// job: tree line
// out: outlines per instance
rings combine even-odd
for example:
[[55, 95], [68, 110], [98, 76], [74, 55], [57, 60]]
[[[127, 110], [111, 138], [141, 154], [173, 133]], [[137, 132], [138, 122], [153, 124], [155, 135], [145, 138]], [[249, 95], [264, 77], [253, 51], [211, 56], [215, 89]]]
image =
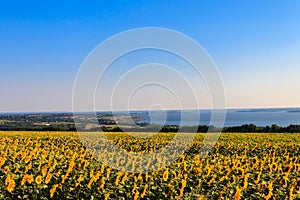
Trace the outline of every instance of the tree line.
[[[246, 124], [239, 126], [233, 126], [221, 128], [216, 127], [212, 126], [203, 125], [195, 126], [183, 126], [181, 127], [173, 125], [166, 125], [161, 127], [161, 125], [149, 124], [140, 124], [134, 127], [123, 126], [125, 127], [115, 125], [113, 126], [107, 125], [103, 125], [100, 127], [89, 128], [84, 130], [93, 132], [97, 131], [114, 132], [122, 132], [124, 131], [133, 132], [192, 132], [206, 133], [207, 132], [220, 132], [247, 133], [300, 133], [300, 125], [291, 125], [284, 127], [274, 124], [270, 126], [257, 126], [253, 124]], [[9, 123], [0, 125], [0, 131], [75, 131], [77, 130], [74, 123], [66, 124], [58, 124], [46, 126], [38, 125], [33, 125], [30, 123], [24, 123], [20, 124], [16, 123]]]

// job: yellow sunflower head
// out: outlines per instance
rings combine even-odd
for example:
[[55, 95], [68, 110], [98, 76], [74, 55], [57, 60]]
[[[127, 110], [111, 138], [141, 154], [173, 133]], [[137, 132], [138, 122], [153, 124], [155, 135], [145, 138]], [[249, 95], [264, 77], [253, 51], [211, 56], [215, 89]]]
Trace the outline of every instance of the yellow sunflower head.
[[42, 182], [42, 176], [38, 175], [40, 176], [37, 176], [35, 180], [37, 184], [41, 184]]

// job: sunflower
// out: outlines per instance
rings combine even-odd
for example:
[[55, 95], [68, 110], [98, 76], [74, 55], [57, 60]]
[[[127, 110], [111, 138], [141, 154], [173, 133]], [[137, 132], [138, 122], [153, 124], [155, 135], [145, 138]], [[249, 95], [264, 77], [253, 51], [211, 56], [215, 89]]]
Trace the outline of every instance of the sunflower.
[[27, 177], [27, 181], [30, 185], [34, 180], [34, 179], [33, 175], [28, 175]]
[[114, 183], [114, 184], [116, 187], [119, 183], [120, 178], [122, 174], [122, 172], [118, 172], [116, 179]]
[[53, 198], [54, 192], [55, 194], [56, 189], [58, 186], [58, 184], [55, 184], [50, 190], [50, 198]]
[[139, 192], [137, 190], [136, 192], [133, 199], [136, 200], [138, 200], [139, 196]]
[[110, 193], [106, 193], [104, 199], [104, 200], [108, 200], [108, 199], [110, 195]]
[[105, 184], [105, 182], [104, 178], [101, 178], [99, 188], [98, 186], [98, 190], [104, 189], [103, 188]]
[[52, 175], [49, 171], [45, 179], [45, 183], [48, 184], [50, 181], [52, 177]]
[[214, 182], [217, 176], [218, 175], [214, 174], [207, 184], [210, 185]]
[[107, 168], [106, 175], [108, 179], [109, 177], [111, 172], [111, 168]]
[[239, 188], [239, 186], [236, 187], [236, 192], [234, 196], [234, 199], [236, 200], [240, 200], [242, 196], [242, 190], [243, 189]]
[[91, 169], [89, 173], [90, 178], [93, 178], [94, 176], [94, 169]]
[[271, 165], [271, 169], [275, 171], [277, 170], [277, 165], [274, 161]]
[[145, 175], [146, 182], [147, 182], [149, 177], [148, 172], [146, 172]]
[[95, 180], [98, 180], [102, 173], [99, 171], [98, 170], [95, 176], [94, 175]]
[[23, 152], [21, 155], [22, 160], [24, 160], [26, 156], [26, 152]]
[[289, 199], [292, 200], [294, 195], [293, 194], [295, 188], [294, 187], [293, 185], [289, 190]]
[[127, 172], [125, 172], [125, 174], [122, 179], [121, 182], [123, 184], [125, 184], [125, 182], [127, 179]]
[[271, 182], [266, 189], [267, 195], [266, 195], [263, 197], [267, 200], [271, 198], [273, 194], [273, 185]]
[[101, 164], [101, 167], [100, 172], [103, 173], [105, 168], [105, 165], [103, 164]]
[[12, 192], [14, 190], [15, 186], [15, 181], [12, 179], [10, 179], [10, 180], [7, 187], [8, 192]]
[[255, 180], [254, 181], [257, 185], [260, 180], [261, 174], [263, 172], [260, 171], [259, 173], [255, 175]]
[[29, 172], [27, 171], [30, 170], [32, 168], [32, 164], [30, 162], [25, 168], [25, 172]]
[[142, 193], [141, 194], [141, 198], [144, 198], [145, 195], [148, 187], [148, 184], [146, 184], [144, 188]]
[[66, 178], [67, 180], [68, 173], [61, 175], [62, 183], [65, 183]]
[[246, 174], [244, 177], [243, 188], [245, 191], [248, 186], [248, 182], [249, 174]]
[[84, 180], [84, 175], [82, 174], [78, 177], [77, 182], [80, 182]]
[[94, 181], [94, 177], [92, 177], [88, 183], [87, 186], [90, 190], [91, 188], [91, 187]]
[[288, 184], [288, 178], [286, 176], [284, 177], [283, 178], [280, 183], [282, 184], [280, 185], [284, 188], [286, 188]]
[[194, 161], [197, 166], [200, 162], [200, 158], [198, 154], [194, 157]]
[[185, 156], [183, 153], [178, 160], [177, 165], [178, 167], [182, 166], [180, 165], [183, 164], [185, 157]]
[[185, 171], [187, 171], [187, 166], [186, 162], [183, 162], [184, 170]]
[[236, 170], [237, 175], [240, 177], [244, 177], [245, 171], [242, 167], [238, 167]]
[[43, 177], [45, 177], [47, 173], [47, 165], [44, 165], [42, 168], [41, 172]]
[[175, 171], [172, 171], [173, 177], [173, 179], [176, 179], [177, 177], [177, 175]]
[[265, 182], [264, 180], [260, 183], [262, 184], [259, 184], [258, 188], [261, 189], [265, 189], [267, 186], [266, 180]]
[[[141, 172], [140, 172], [137, 178], [138, 181], [141, 181], [143, 179], [142, 174]], [[118, 174], [120, 173], [119, 171]]]
[[187, 179], [186, 174], [183, 180], [182, 178], [181, 184], [180, 193], [180, 197], [182, 197], [184, 192], [184, 188], [186, 187], [186, 177]]
[[168, 168], [163, 174], [163, 180], [166, 181], [168, 180]]
[[4, 168], [4, 172], [7, 174], [10, 170], [8, 166], [5, 166]]
[[25, 183], [27, 179], [27, 175], [24, 175], [22, 179], [20, 184], [21, 184], [22, 187]]
[[132, 193], [135, 193], [136, 191], [137, 186], [135, 182], [132, 190]]
[[257, 165], [259, 162], [257, 156], [256, 156], [253, 158], [252, 159], [251, 167], [253, 167], [257, 166]]
[[195, 168], [194, 171], [195, 175], [197, 176], [201, 173], [201, 169], [199, 168]]
[[6, 158], [5, 156], [1, 156], [0, 163], [0, 168], [5, 164]]
[[31, 159], [30, 156], [26, 156], [25, 161], [25, 163], [28, 163], [30, 160]]
[[42, 175], [41, 177], [40, 175], [36, 177], [35, 181], [37, 184], [41, 184], [42, 180]]
[[41, 154], [42, 158], [45, 159], [47, 155], [47, 153], [44, 149]]

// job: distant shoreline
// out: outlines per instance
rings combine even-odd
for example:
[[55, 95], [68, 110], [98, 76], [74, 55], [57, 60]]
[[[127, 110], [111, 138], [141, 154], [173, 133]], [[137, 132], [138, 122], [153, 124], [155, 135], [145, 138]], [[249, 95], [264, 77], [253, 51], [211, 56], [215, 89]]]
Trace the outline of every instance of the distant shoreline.
[[[223, 129], [212, 126], [215, 123], [211, 122], [212, 110], [207, 109], [203, 110], [170, 110], [164, 111], [160, 110], [148, 111], [129, 111], [129, 113], [125, 111], [100, 111], [95, 113], [87, 112], [76, 113], [74, 116], [72, 112], [40, 112], [18, 113], [0, 113], [0, 130], [7, 131], [77, 131], [74, 121], [79, 123], [83, 131], [102, 131], [118, 132], [123, 130], [132, 132], [143, 131], [158, 132], [156, 131], [167, 132], [175, 132], [179, 131], [188, 132], [203, 132], [212, 131], [235, 132], [300, 132], [300, 108], [250, 108], [248, 109], [232, 109], [226, 110], [226, 116]], [[98, 124], [93, 123], [96, 117]], [[165, 114], [165, 118], [161, 117]], [[199, 118], [200, 120], [194, 120]]]

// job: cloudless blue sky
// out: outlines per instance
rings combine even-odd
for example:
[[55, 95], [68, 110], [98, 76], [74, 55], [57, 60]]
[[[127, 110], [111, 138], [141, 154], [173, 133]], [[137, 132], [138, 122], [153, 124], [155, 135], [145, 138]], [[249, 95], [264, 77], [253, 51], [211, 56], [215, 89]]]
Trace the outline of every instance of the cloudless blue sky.
[[296, 0], [281, 1], [277, 0], [234, 0], [223, 1], [209, 0], [187, 1], [82, 1], [4, 1], [0, 2], [0, 111], [26, 111], [71, 110], [73, 82], [80, 65], [89, 52], [102, 41], [115, 34], [129, 29], [141, 27], [162, 27], [177, 30], [193, 38], [205, 48], [217, 65], [223, 78], [227, 96], [227, 107], [293, 107], [300, 106], [300, 12], [300, 2]]

